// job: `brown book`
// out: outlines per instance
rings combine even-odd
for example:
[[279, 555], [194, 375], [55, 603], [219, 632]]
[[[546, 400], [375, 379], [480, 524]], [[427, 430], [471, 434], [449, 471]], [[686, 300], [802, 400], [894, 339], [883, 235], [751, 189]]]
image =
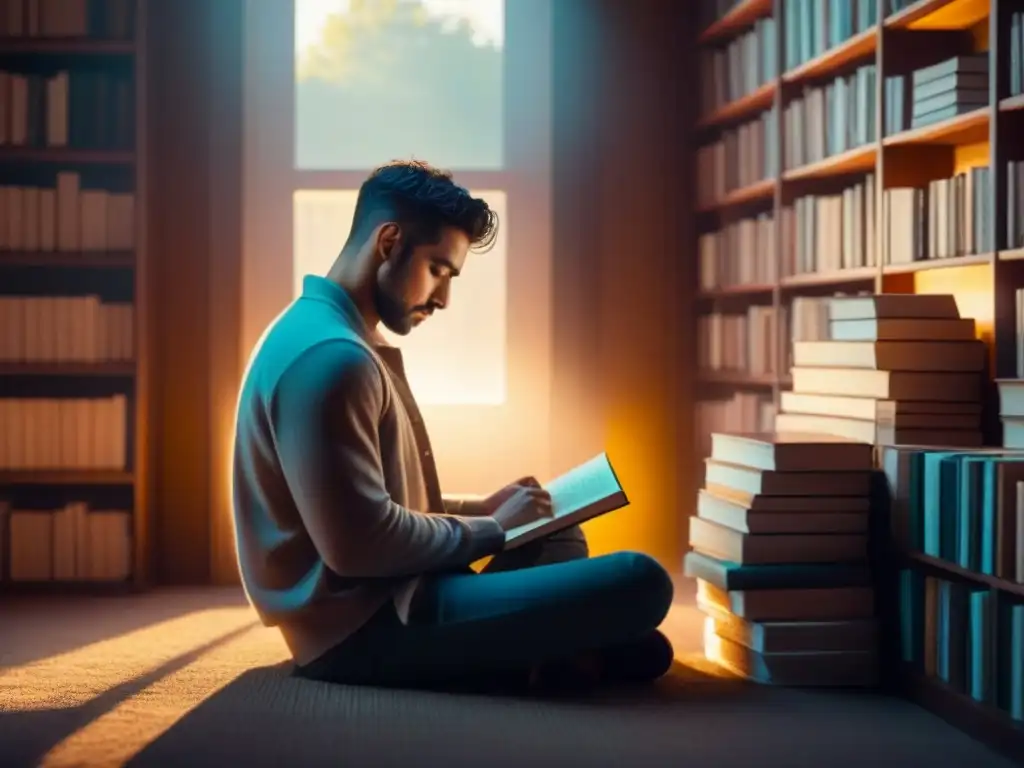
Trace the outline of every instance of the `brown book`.
[[932, 401], [884, 400], [861, 397], [816, 394], [786, 391], [780, 394], [780, 408], [782, 412], [829, 416], [888, 424], [904, 428], [930, 428], [938, 422], [947, 427], [959, 429], [978, 422], [981, 414], [981, 405], [977, 402], [936, 402]]
[[954, 295], [949, 294], [878, 294], [869, 296], [838, 297], [830, 299], [828, 307], [830, 320], [895, 319], [913, 318], [918, 319], [958, 319], [960, 316]]
[[867, 557], [867, 534], [756, 534], [742, 533], [699, 517], [691, 517], [689, 527], [689, 543], [691, 547], [705, 554], [735, 563], [748, 565], [851, 562], [862, 560]]
[[760, 653], [792, 653], [820, 651], [849, 651], [870, 652], [877, 649], [878, 637], [878, 625], [874, 619], [859, 619], [842, 621], [752, 622], [724, 612], [717, 612], [708, 616], [716, 635]]
[[809, 589], [766, 589], [725, 591], [701, 579], [697, 579], [697, 606], [704, 612], [724, 611], [750, 621], [786, 620], [790, 621], [811, 620], [816, 621], [862, 619], [872, 618], [874, 614], [874, 591], [868, 586], [840, 587]]
[[872, 467], [872, 454], [870, 448], [853, 441], [828, 435], [777, 432], [763, 434], [723, 433], [717, 432], [712, 434], [712, 447], [711, 458], [715, 460], [765, 470], [788, 471], [870, 471]]
[[705, 654], [708, 659], [716, 662], [735, 674], [761, 684], [798, 687], [876, 687], [879, 682], [879, 668], [877, 652], [820, 651], [795, 653], [763, 654], [707, 631], [705, 635]]
[[894, 371], [979, 372], [987, 367], [987, 350], [983, 342], [976, 340], [965, 341], [934, 342], [880, 341], [859, 342], [853, 341], [796, 341], [793, 348], [793, 364], [798, 367], [849, 368]]
[[868, 511], [854, 512], [816, 512], [812, 511], [780, 512], [756, 511], [701, 490], [698, 498], [697, 513], [700, 518], [737, 532], [753, 534], [866, 534], [868, 527]]
[[866, 497], [870, 494], [871, 473], [867, 471], [851, 472], [810, 471], [804, 472], [783, 472], [760, 469], [706, 459], [705, 484], [709, 488], [713, 486], [740, 492], [765, 496], [826, 496], [830, 494], [847, 497], [858, 496]]
[[903, 400], [953, 402], [979, 402], [981, 390], [981, 375], [976, 373], [934, 373], [898, 372], [833, 368], [805, 368], [793, 367], [792, 372], [793, 391], [802, 393], [852, 396], [890, 400]]
[[[968, 422], [968, 429], [953, 429], [935, 422], [941, 422], [943, 417], [935, 417], [931, 420], [936, 428], [902, 428], [889, 424], [879, 424], [875, 422], [817, 415], [781, 413], [776, 418], [776, 427], [781, 430], [825, 433], [875, 445], [916, 444], [932, 445], [940, 444], [976, 447], [982, 444], [979, 417], [959, 417]], [[944, 417], [954, 421], [957, 417]]]
[[976, 328], [974, 319], [861, 319], [859, 320], [838, 320], [829, 323], [829, 338], [834, 341], [965, 341], [976, 339]]

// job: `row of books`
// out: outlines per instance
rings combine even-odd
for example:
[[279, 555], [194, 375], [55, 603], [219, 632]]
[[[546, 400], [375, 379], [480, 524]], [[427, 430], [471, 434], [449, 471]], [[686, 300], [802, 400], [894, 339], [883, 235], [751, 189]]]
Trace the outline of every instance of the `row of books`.
[[988, 350], [977, 338], [974, 320], [960, 317], [953, 295], [889, 294], [854, 298], [831, 299], [828, 303], [829, 322], [828, 341], [797, 341], [793, 346], [792, 391], [781, 394], [776, 431], [827, 434], [872, 444], [981, 446], [982, 383], [988, 364]]
[[132, 303], [105, 302], [95, 295], [69, 297], [61, 296], [32, 297], [16, 296], [0, 296], [0, 362], [49, 362], [54, 363], [127, 361], [134, 358], [134, 311]]
[[783, 0], [783, 10], [785, 22], [785, 35], [784, 60], [786, 69], [791, 70], [823, 54], [854, 36], [874, 27], [877, 23], [878, 0]]
[[697, 149], [697, 172], [696, 177], [698, 206], [712, 206], [732, 191], [752, 185], [762, 180], [777, 177], [779, 169], [776, 147], [778, 125], [773, 108], [763, 113], [759, 118], [723, 132], [719, 140]]
[[1024, 11], [1014, 11], [1011, 16], [1010, 57], [1010, 71], [1009, 84], [1011, 96], [1018, 96], [1024, 93]]
[[870, 64], [858, 68], [851, 74], [838, 77], [826, 85], [806, 87], [800, 96], [788, 103], [784, 108], [784, 169], [792, 170], [876, 141], [876, 65]]
[[1024, 721], [1024, 604], [1009, 601], [1000, 607], [996, 594], [984, 586], [938, 578], [914, 569], [905, 569], [900, 572], [899, 592], [901, 657], [904, 663], [920, 675], [941, 681], [950, 689], [1005, 712], [1016, 721]]
[[4, 13], [0, 14], [0, 37], [87, 38], [113, 40], [132, 39], [136, 12], [135, 0], [23, 0], [8, 0], [4, 5]]
[[697, 453], [701, 456], [707, 456], [711, 448], [711, 435], [717, 432], [760, 433], [774, 431], [775, 406], [771, 395], [752, 392], [736, 392], [724, 397], [708, 398], [698, 401], [695, 412], [695, 433]]
[[1009, 248], [1014, 249], [1024, 247], [1024, 161], [1009, 161], [1007, 167], [1006, 185], [1007, 193], [1007, 243]]
[[[999, 414], [1002, 425], [1003, 437], [1002, 445], [1007, 448], [1024, 450], [1024, 378], [1020, 378], [997, 380], [999, 399]], [[1019, 334], [1017, 338], [1018, 348], [1018, 367], [1020, 367], [1020, 356], [1019, 351], [1021, 343]], [[1020, 316], [1018, 313], [1018, 325]]]
[[782, 252], [785, 258], [782, 268], [783, 276], [812, 273], [830, 273], [844, 269], [872, 266], [876, 264], [875, 187], [874, 176], [870, 173], [863, 181], [849, 186], [835, 194], [807, 195], [799, 197], [782, 210]]
[[88, 469], [125, 470], [128, 465], [128, 400], [124, 394], [103, 397], [49, 398], [0, 398], [0, 470], [55, 470]]
[[772, 306], [752, 305], [742, 313], [712, 313], [697, 317], [698, 347], [698, 367], [704, 371], [742, 371], [754, 375], [772, 374], [776, 369], [776, 356], [779, 344], [776, 309]]
[[873, 458], [871, 445], [824, 437], [714, 433], [696, 511], [689, 524], [690, 552], [684, 557], [685, 574], [698, 580], [697, 607], [706, 615], [704, 645], [705, 655], [743, 677], [767, 684], [806, 686], [875, 686], [879, 678], [879, 641], [868, 546]]
[[765, 18], [757, 21], [750, 30], [729, 41], [720, 48], [704, 49], [700, 52], [700, 113], [706, 115], [755, 91], [778, 76], [776, 64], [776, 32], [774, 18]]
[[888, 136], [907, 130], [933, 124], [987, 106], [989, 102], [989, 58], [987, 52], [953, 57], [927, 67], [920, 68], [910, 73], [886, 76], [883, 95], [886, 101], [884, 134]]
[[54, 187], [22, 186], [0, 186], [0, 250], [62, 252], [128, 251], [135, 247], [135, 219], [136, 201], [134, 193], [83, 187], [79, 174], [71, 172], [61, 172], [56, 174]]
[[885, 232], [885, 264], [902, 264], [922, 260], [948, 258], [990, 252], [994, 247], [993, 219], [990, 168], [979, 165], [951, 178], [933, 180], [925, 187], [902, 187], [885, 189], [883, 200], [883, 212]]
[[133, 74], [129, 71], [84, 69], [64, 70], [50, 76], [0, 70], [0, 114], [8, 118], [0, 123], [0, 146], [66, 148], [96, 150], [121, 150], [133, 148], [135, 141], [135, 103]]
[[752, 218], [747, 218], [728, 223], [718, 231], [702, 234], [698, 240], [698, 273], [700, 290], [706, 291], [733, 286], [775, 283], [779, 276], [779, 265], [772, 214], [764, 213]]
[[0, 580], [20, 582], [75, 581], [124, 581], [131, 575], [132, 513], [123, 510], [91, 509], [86, 502], [71, 502], [58, 509], [19, 509], [0, 499]]

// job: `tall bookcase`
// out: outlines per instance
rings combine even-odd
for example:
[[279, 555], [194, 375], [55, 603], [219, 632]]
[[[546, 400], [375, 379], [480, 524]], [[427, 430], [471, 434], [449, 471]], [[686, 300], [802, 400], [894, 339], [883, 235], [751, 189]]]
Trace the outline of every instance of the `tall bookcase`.
[[[709, 431], [767, 429], [787, 386], [793, 324], [802, 324], [801, 337], [815, 336], [813, 299], [843, 293], [952, 293], [990, 346], [992, 378], [1019, 377], [1017, 291], [1024, 286], [1024, 241], [1014, 220], [1021, 221], [1021, 178], [1008, 164], [1024, 160], [1023, 0], [713, 0], [704, 3], [705, 17], [698, 39], [703, 58], [703, 112], [698, 125], [698, 322], [703, 350], [697, 365], [701, 397], [696, 456], [703, 460]], [[929, 679], [907, 674], [904, 691], [956, 724], [1020, 757], [1024, 754], [1024, 725], [993, 705], [978, 702]], [[972, 79], [980, 85], [980, 101], [944, 119], [922, 119], [913, 127], [913, 72], [957, 56], [987, 53], [987, 70]], [[999, 602], [1024, 602], [1024, 585], [975, 573], [922, 555], [899, 553], [901, 563], [926, 573], [992, 590]], [[995, 388], [986, 397], [986, 444], [1002, 445]], [[929, 225], [906, 199], [912, 188], [927, 188]], [[965, 182], [941, 182], [962, 174]]]
[[149, 426], [150, 314], [147, 266], [146, 79], [145, 0], [1, 0], [0, 5], [0, 594], [45, 591], [116, 591], [143, 587], [149, 582]]

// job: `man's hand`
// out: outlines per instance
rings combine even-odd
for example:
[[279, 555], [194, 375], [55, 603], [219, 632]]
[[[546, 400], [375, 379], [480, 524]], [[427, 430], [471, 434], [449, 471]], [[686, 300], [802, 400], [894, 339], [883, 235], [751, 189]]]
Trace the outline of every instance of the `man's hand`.
[[517, 527], [552, 515], [552, 508], [550, 494], [542, 488], [539, 482], [533, 477], [524, 477], [508, 485], [485, 499], [478, 502], [483, 513], [492, 516], [506, 532]]

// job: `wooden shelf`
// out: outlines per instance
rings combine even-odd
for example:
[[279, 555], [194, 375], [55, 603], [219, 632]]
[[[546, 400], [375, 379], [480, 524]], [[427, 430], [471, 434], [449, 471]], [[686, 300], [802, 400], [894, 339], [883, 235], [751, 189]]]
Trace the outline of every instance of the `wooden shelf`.
[[130, 268], [134, 266], [135, 260], [134, 253], [130, 251], [120, 252], [59, 252], [37, 251], [0, 251], [0, 267], [35, 267], [56, 268], [60, 267], [107, 268]]
[[876, 157], [876, 144], [868, 144], [808, 165], [786, 171], [783, 177], [785, 181], [794, 181], [835, 176], [852, 173], [869, 171], [875, 167]]
[[774, 193], [776, 181], [775, 179], [768, 179], [728, 193], [725, 197], [713, 204], [702, 207], [699, 212], [709, 212], [721, 210], [758, 200], [766, 200], [772, 197]]
[[1017, 762], [1024, 763], [1024, 724], [1014, 722], [1007, 714], [996, 708], [978, 702], [968, 695], [952, 689], [943, 682], [908, 669], [904, 671], [901, 689], [910, 700], [982, 742]]
[[977, 143], [987, 141], [990, 111], [988, 107], [984, 107], [932, 125], [906, 131], [887, 137], [882, 141], [885, 147], [920, 144], [961, 145]]
[[0, 377], [17, 376], [85, 377], [128, 377], [135, 375], [135, 365], [131, 362], [10, 362], [0, 361]]
[[129, 150], [96, 150], [53, 148], [3, 147], [0, 151], [0, 163], [46, 163], [80, 165], [132, 165], [135, 161], [134, 151]]
[[1019, 95], [1005, 99], [1000, 102], [1000, 110], [1006, 112], [1024, 110], [1024, 95]]
[[993, 253], [982, 254], [943, 258], [927, 259], [906, 264], [891, 264], [883, 266], [883, 275], [890, 275], [903, 274], [993, 263]]
[[0, 36], [0, 55], [19, 54], [93, 55], [130, 55], [135, 53], [134, 41], [30, 37], [21, 37], [13, 38]]
[[920, 0], [912, 5], [887, 17], [884, 22], [884, 27], [890, 29], [935, 29], [966, 28], [980, 18], [984, 18], [984, 14], [979, 15], [982, 9], [988, 6], [987, 0], [981, 3], [976, 0]]
[[818, 273], [803, 273], [784, 277], [781, 282], [782, 288], [794, 288], [814, 286], [826, 286], [870, 280], [877, 276], [879, 271], [876, 267], [859, 267], [834, 272]]
[[708, 300], [725, 297], [748, 296], [771, 293], [775, 286], [769, 283], [763, 284], [753, 284], [726, 286], [700, 292], [696, 295], [699, 300]]
[[771, 374], [752, 374], [741, 371], [730, 371], [726, 370], [714, 371], [705, 370], [699, 372], [698, 379], [701, 383], [756, 388], [773, 387], [776, 377]]
[[1018, 583], [992, 576], [971, 571], [949, 561], [916, 552], [909, 552], [905, 554], [905, 559], [913, 563], [918, 563], [949, 574], [1008, 594], [1024, 597], [1024, 584]]
[[738, 32], [748, 27], [758, 20], [772, 14], [773, 0], [740, 0], [731, 10], [704, 30], [697, 39], [700, 44], [707, 44], [720, 39], [733, 36]]
[[790, 84], [819, 77], [838, 71], [845, 66], [874, 52], [877, 44], [877, 28], [874, 27], [852, 37], [815, 58], [806, 62], [784, 74], [783, 79]]
[[740, 119], [755, 114], [772, 106], [777, 88], [777, 81], [773, 81], [762, 86], [756, 90], [740, 98], [721, 107], [698, 122], [698, 129], [705, 129]]
[[1001, 251], [998, 256], [1000, 261], [1019, 261], [1024, 260], [1024, 248], [1012, 249], [1014, 250]]
[[134, 480], [132, 473], [127, 471], [109, 470], [44, 470], [0, 470], [0, 486], [57, 485], [91, 485], [124, 486], [131, 485]]

